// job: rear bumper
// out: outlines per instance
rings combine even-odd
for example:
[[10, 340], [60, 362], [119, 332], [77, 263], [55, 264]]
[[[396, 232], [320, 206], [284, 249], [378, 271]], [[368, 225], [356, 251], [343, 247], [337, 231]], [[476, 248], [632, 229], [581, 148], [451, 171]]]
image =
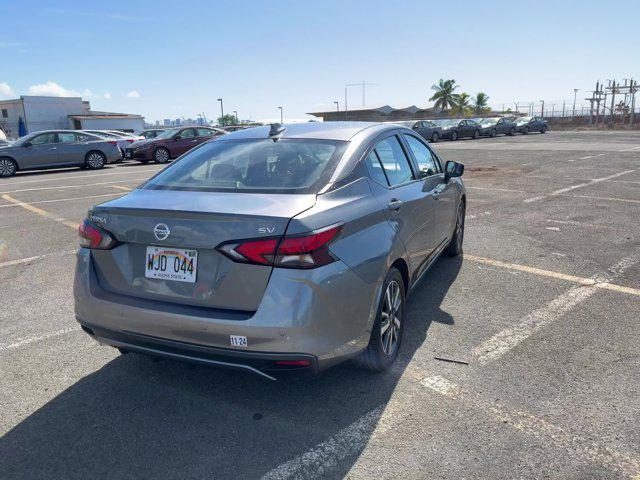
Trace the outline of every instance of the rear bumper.
[[[218, 360], [216, 356], [227, 357], [251, 358], [255, 355], [270, 361], [269, 355], [286, 360], [299, 357], [312, 359], [310, 369], [315, 373], [356, 355], [367, 346], [375, 314], [375, 307], [379, 286], [365, 282], [348, 267], [339, 261], [318, 269], [308, 270], [274, 269], [257, 311], [240, 313], [217, 309], [201, 308], [195, 309], [177, 303], [141, 301], [137, 298], [115, 294], [104, 290], [100, 284], [94, 269], [91, 251], [81, 248], [78, 252], [74, 288], [76, 318], [84, 326], [92, 330], [96, 338], [108, 344], [129, 350], [210, 364], [225, 363], [235, 364], [229, 368], [249, 369], [243, 360], [238, 368], [234, 361]], [[230, 335], [247, 337], [247, 347], [231, 346]], [[172, 350], [164, 350], [157, 346], [169, 341]]]
[[78, 319], [84, 331], [99, 342], [128, 351], [177, 360], [248, 372], [270, 380], [275, 380], [282, 375], [318, 373], [318, 363], [317, 358], [311, 355], [286, 353], [282, 354], [258, 352], [248, 352], [204, 346], [196, 344], [168, 340], [130, 332], [114, 331], [86, 323]]

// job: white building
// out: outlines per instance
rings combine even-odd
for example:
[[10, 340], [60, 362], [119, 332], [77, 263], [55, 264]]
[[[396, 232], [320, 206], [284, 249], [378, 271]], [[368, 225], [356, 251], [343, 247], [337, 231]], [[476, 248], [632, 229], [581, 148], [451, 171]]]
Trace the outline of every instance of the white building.
[[44, 130], [61, 129], [110, 129], [128, 131], [144, 129], [144, 117], [137, 115], [103, 112], [94, 112], [90, 110], [89, 102], [84, 101], [79, 97], [22, 96], [18, 99], [10, 100], [0, 100], [0, 129], [10, 138], [17, 138], [19, 134], [19, 128], [20, 118], [24, 123], [27, 133], [31, 133]]

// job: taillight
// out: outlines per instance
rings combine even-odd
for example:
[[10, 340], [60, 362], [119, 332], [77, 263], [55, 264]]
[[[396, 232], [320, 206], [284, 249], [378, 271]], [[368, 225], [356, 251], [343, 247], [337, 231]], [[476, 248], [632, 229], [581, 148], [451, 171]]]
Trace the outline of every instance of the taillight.
[[108, 143], [112, 145], [116, 145], [117, 147], [117, 141], [109, 141], [106, 143]]
[[279, 239], [273, 238], [226, 243], [217, 247], [219, 251], [234, 261], [239, 262], [273, 266], [285, 268], [314, 268], [329, 264], [336, 260], [329, 250], [329, 245], [340, 232], [342, 225], [323, 228], [303, 236], [286, 236]]
[[79, 227], [80, 245], [82, 247], [93, 249], [111, 249], [117, 244], [117, 240], [107, 231], [93, 224], [86, 218]]
[[128, 144], [129, 143], [132, 143], [137, 140], [131, 139], [127, 139]]

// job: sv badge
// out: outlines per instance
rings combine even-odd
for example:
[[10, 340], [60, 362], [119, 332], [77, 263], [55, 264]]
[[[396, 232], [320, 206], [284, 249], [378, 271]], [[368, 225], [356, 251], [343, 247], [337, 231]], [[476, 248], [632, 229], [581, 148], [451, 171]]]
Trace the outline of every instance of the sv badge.
[[275, 227], [262, 227], [258, 228], [259, 233], [272, 233], [275, 231]]

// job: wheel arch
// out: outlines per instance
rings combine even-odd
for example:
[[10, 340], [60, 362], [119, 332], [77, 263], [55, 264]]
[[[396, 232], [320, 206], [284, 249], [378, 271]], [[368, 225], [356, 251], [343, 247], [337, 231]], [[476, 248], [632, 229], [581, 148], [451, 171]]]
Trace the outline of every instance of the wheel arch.
[[405, 290], [405, 295], [408, 291], [410, 286], [409, 273], [409, 269], [406, 260], [402, 258], [398, 258], [391, 264], [390, 268], [397, 268], [400, 272], [403, 279]]

